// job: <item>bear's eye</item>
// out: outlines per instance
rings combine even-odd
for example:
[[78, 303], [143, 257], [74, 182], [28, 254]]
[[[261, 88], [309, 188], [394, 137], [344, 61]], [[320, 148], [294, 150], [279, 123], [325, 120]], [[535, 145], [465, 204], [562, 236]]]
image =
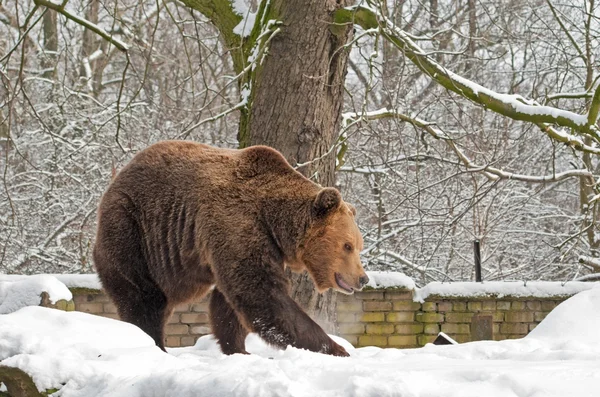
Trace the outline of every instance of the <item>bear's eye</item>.
[[353, 249], [352, 245], [349, 243], [345, 243], [344, 245], [344, 249], [349, 252], [351, 252]]

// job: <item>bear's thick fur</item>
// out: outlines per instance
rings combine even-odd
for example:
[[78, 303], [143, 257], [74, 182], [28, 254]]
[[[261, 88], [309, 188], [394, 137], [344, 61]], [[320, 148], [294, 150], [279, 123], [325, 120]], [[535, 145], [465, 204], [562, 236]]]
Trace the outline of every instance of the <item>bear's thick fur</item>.
[[279, 152], [267, 147], [257, 146], [241, 150], [222, 149], [185, 141], [166, 141], [151, 146], [138, 154], [116, 177], [102, 198], [98, 212], [98, 228], [94, 254], [95, 266], [103, 286], [114, 302], [122, 320], [135, 324], [151, 336], [164, 351], [164, 326], [176, 305], [201, 297], [214, 286], [210, 300], [210, 314], [213, 332], [225, 354], [246, 353], [244, 342], [247, 332], [255, 332], [268, 343], [284, 349], [288, 345], [333, 355], [346, 356], [347, 352], [332, 340], [288, 295], [289, 286], [284, 270], [286, 265], [297, 271], [308, 270], [320, 292], [332, 287], [347, 294], [361, 288], [368, 280], [358, 256], [364, 242], [354, 220], [354, 208], [343, 201], [337, 190], [318, 186], [293, 169]]

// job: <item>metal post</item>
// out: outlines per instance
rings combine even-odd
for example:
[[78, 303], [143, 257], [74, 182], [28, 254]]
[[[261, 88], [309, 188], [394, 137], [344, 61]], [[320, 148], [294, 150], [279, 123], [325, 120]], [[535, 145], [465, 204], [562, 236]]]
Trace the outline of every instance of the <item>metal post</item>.
[[480, 243], [479, 239], [475, 239], [477, 240], [474, 240], [474, 254], [475, 272], [476, 282], [482, 282], [481, 263]]

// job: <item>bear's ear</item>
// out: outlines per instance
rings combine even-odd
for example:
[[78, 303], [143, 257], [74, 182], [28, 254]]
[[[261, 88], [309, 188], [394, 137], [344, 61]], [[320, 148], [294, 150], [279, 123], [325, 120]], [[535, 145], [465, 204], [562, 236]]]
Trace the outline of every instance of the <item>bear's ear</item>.
[[353, 216], [356, 216], [356, 209], [352, 204], [346, 203], [347, 206]]
[[325, 216], [333, 210], [338, 208], [342, 201], [342, 197], [338, 190], [334, 188], [325, 188], [319, 192], [314, 201], [313, 206], [314, 213], [319, 217]]

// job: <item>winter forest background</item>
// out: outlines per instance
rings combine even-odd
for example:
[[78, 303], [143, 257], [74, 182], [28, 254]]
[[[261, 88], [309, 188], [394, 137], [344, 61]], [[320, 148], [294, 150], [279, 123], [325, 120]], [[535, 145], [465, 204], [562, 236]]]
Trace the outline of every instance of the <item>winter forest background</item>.
[[[337, 21], [344, 27], [348, 17], [354, 24], [352, 36], [339, 51], [350, 51], [338, 138], [325, 153], [336, 157], [336, 185], [358, 210], [358, 221], [365, 238], [364, 262], [368, 270], [395, 270], [404, 272], [421, 285], [431, 281], [474, 280], [472, 240], [481, 239], [484, 280], [526, 279], [567, 280], [590, 278], [589, 274], [600, 271], [598, 215], [599, 138], [597, 124], [600, 95], [598, 66], [600, 15], [596, 1], [428, 0], [363, 1]], [[0, 0], [0, 273], [72, 273], [93, 271], [91, 260], [97, 202], [113, 176], [139, 150], [161, 139], [187, 139], [223, 147], [238, 147], [239, 124], [252, 88], [247, 77], [269, 52], [269, 43], [278, 40], [278, 22], [267, 19], [263, 4], [235, 0], [231, 8], [238, 17], [231, 24], [237, 37], [254, 37], [255, 44], [237, 64], [231, 37], [223, 37], [209, 11], [201, 7], [227, 2], [203, 0], [74, 0], [51, 3], [45, 0]], [[109, 41], [65, 15], [87, 20], [113, 38]], [[287, 75], [263, 75], [275, 84]], [[472, 81], [488, 89], [473, 88]]]

